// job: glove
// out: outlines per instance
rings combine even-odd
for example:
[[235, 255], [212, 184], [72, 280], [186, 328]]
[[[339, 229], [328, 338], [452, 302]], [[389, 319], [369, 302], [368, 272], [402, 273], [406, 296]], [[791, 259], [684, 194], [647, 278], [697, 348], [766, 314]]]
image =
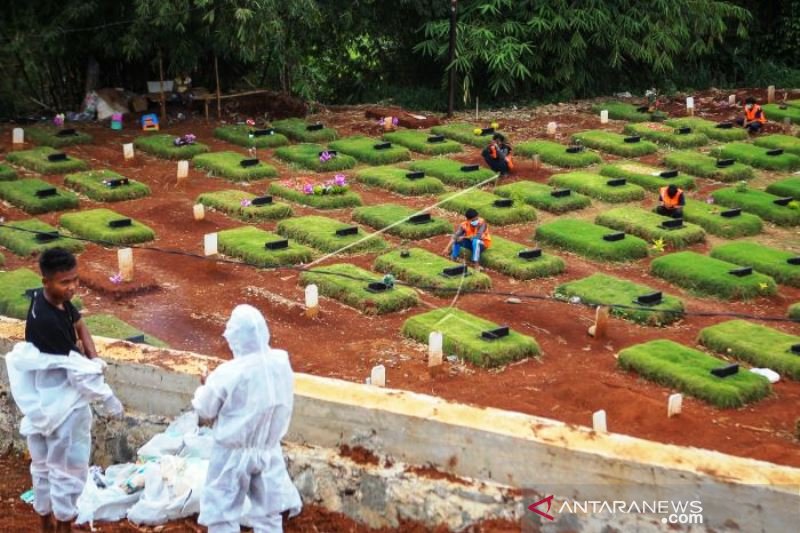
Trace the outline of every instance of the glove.
[[121, 419], [124, 412], [124, 408], [120, 401], [116, 397], [112, 395], [105, 400], [103, 404], [103, 409], [106, 415], [112, 418]]

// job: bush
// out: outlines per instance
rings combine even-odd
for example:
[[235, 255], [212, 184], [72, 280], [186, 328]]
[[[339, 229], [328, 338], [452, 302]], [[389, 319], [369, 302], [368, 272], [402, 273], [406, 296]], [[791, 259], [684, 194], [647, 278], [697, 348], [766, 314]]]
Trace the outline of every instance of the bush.
[[107, 314], [99, 314], [97, 315], [86, 315], [84, 319], [88, 328], [93, 335], [115, 339], [120, 339], [125, 340], [142, 335], [144, 335], [144, 344], [165, 348], [170, 348], [164, 341], [143, 332], [113, 315]]
[[429, 222], [422, 224], [417, 224], [406, 222], [396, 225], [391, 225], [420, 212], [415, 209], [395, 204], [382, 204], [356, 208], [353, 212], [353, 220], [376, 229], [382, 229], [393, 226], [385, 232], [405, 239], [417, 240], [450, 233], [451, 229], [450, 223], [446, 220], [432, 217]]
[[161, 158], [176, 160], [188, 160], [199, 154], [204, 153], [209, 151], [208, 146], [198, 142], [181, 146], [174, 145], [175, 136], [167, 134], [151, 134], [138, 137], [133, 141], [136, 148]]
[[475, 208], [488, 223], [500, 226], [521, 223], [536, 220], [536, 213], [533, 208], [521, 202], [514, 201], [511, 207], [496, 207], [494, 202], [503, 198], [494, 194], [479, 190], [471, 190], [467, 192], [455, 193], [448, 193], [440, 197], [441, 202], [440, 207], [463, 215], [470, 208]]
[[626, 235], [624, 239], [616, 241], [606, 241], [602, 237], [612, 232], [607, 228], [584, 221], [564, 218], [539, 226], [536, 231], [536, 241], [552, 245], [568, 251], [594, 259], [606, 261], [630, 261], [643, 258], [648, 256], [648, 244], [643, 240], [634, 236]]
[[93, 139], [91, 135], [77, 131], [75, 135], [61, 136], [56, 134], [64, 128], [57, 128], [53, 126], [33, 126], [25, 130], [25, 135], [38, 145], [40, 145], [58, 148], [66, 146], [91, 143]]
[[130, 244], [146, 242], [155, 239], [155, 234], [152, 229], [131, 218], [132, 224], [124, 227], [112, 228], [107, 224], [111, 221], [126, 218], [125, 216], [108, 209], [103, 208], [65, 214], [60, 217], [59, 224], [76, 235], [87, 239], [115, 244]]
[[588, 131], [580, 132], [573, 135], [573, 141], [577, 141], [586, 146], [602, 151], [623, 157], [639, 157], [657, 152], [658, 148], [655, 144], [648, 141], [642, 141], [635, 143], [626, 143], [624, 140], [626, 136], [602, 130], [590, 130]]
[[321, 209], [339, 209], [363, 205], [359, 195], [351, 190], [338, 194], [325, 194], [321, 195], [313, 194], [306, 194], [302, 191], [295, 188], [277, 183], [271, 183], [268, 192], [272, 194], [300, 204]]
[[443, 339], [443, 351], [447, 354], [455, 354], [480, 367], [497, 367], [517, 360], [540, 355], [540, 349], [535, 339], [513, 331], [509, 332], [508, 336], [493, 340], [483, 340], [480, 332], [496, 329], [498, 325], [455, 308], [441, 308], [412, 317], [405, 321], [402, 330], [402, 334], [419, 342], [427, 344], [430, 333], [434, 331], [442, 332]]
[[310, 262], [313, 258], [313, 251], [308, 247], [289, 241], [288, 248], [273, 250], [265, 248], [266, 243], [284, 240], [281, 236], [250, 226], [246, 226], [238, 228], [220, 231], [218, 235], [218, 246], [219, 252], [230, 257], [234, 257], [240, 259], [246, 263], [257, 267], [268, 268], [302, 264]]
[[564, 168], [574, 168], [585, 167], [602, 162], [602, 158], [597, 153], [584, 150], [577, 153], [568, 153], [566, 146], [556, 142], [544, 140], [534, 140], [517, 144], [514, 148], [514, 153], [521, 156], [530, 157], [538, 155], [542, 162]]
[[800, 224], [800, 209], [796, 209], [791, 206], [781, 206], [773, 202], [780, 197], [762, 191], [750, 190], [739, 191], [735, 188], [723, 188], [711, 193], [716, 203], [724, 206], [743, 209], [757, 215], [763, 219], [782, 226], [792, 226]]
[[273, 148], [286, 145], [290, 142], [287, 137], [279, 133], [274, 133], [270, 135], [254, 136], [250, 137], [250, 132], [258, 128], [254, 128], [244, 125], [228, 125], [215, 128], [213, 133], [215, 137], [246, 148], [255, 147], [260, 149], [267, 148]]
[[656, 292], [653, 288], [603, 274], [597, 273], [588, 277], [563, 284], [556, 288], [556, 297], [565, 300], [577, 296], [584, 304], [610, 306], [610, 314], [625, 319], [647, 326], [664, 326], [681, 319], [684, 313], [684, 307], [682, 301], [676, 297], [669, 295], [663, 295], [661, 302], [655, 305], [642, 305], [637, 303], [637, 297]]
[[647, 379], [690, 395], [721, 408], [732, 408], [739, 407], [767, 396], [771, 393], [771, 386], [765, 378], [754, 373], [743, 370], [734, 375], [720, 379], [709, 372], [713, 369], [728, 366], [725, 361], [668, 340], [655, 340], [649, 342], [632, 346], [619, 352], [618, 363], [621, 368], [634, 371]]
[[[533, 259], [520, 258], [518, 254], [522, 251], [532, 249], [518, 243], [493, 235], [491, 247], [481, 253], [480, 264], [485, 267], [502, 273], [517, 279], [524, 280], [554, 276], [563, 272], [566, 267], [565, 262], [560, 257], [543, 253], [540, 257]], [[462, 257], [469, 257], [469, 250], [463, 248]]]
[[6, 160], [11, 163], [44, 174], [61, 174], [89, 169], [88, 164], [79, 159], [70, 157], [64, 161], [49, 161], [48, 156], [60, 152], [50, 147], [39, 147], [34, 149], [10, 152], [6, 156]]
[[699, 336], [699, 342], [713, 351], [737, 358], [758, 367], [766, 367], [794, 380], [800, 380], [800, 357], [790, 351], [792, 345], [800, 344], [800, 337], [787, 334], [775, 329], [759, 325], [743, 320], [731, 320], [701, 329]]
[[355, 167], [357, 163], [356, 159], [343, 153], [339, 153], [326, 161], [320, 161], [320, 153], [327, 150], [324, 146], [317, 144], [298, 144], [300, 145], [287, 146], [276, 149], [275, 153], [276, 157], [289, 162], [294, 163], [304, 168], [318, 172], [324, 172], [345, 170]]
[[382, 142], [380, 140], [363, 136], [352, 136], [329, 143], [331, 148], [352, 156], [358, 160], [373, 165], [382, 165], [395, 163], [410, 159], [410, 152], [406, 147], [392, 145], [388, 148], [380, 150], [374, 147]]
[[247, 203], [257, 196], [253, 194], [237, 190], [224, 190], [200, 194], [195, 202], [220, 211], [234, 218], [247, 222], [254, 222], [268, 220], [274, 220], [289, 217], [293, 214], [291, 207], [283, 203], [273, 203], [257, 205], [248, 205]]
[[785, 118], [789, 118], [794, 124], [800, 124], [800, 108], [793, 106], [789, 106], [785, 109], [781, 109], [779, 104], [762, 104], [762, 109], [768, 120], [776, 122], [782, 122]]
[[[78, 254], [84, 250], [83, 242], [62, 236], [51, 241], [45, 242], [38, 241], [34, 232], [55, 232], [56, 228], [37, 219], [29, 219], [21, 221], [7, 222], [7, 227], [0, 227], [0, 244], [17, 255], [25, 257], [39, 254], [44, 251], [51, 248], [62, 248]], [[19, 228], [26, 231], [21, 231], [11, 228]]]
[[787, 153], [788, 153], [800, 156], [800, 138], [787, 135], [774, 134], [758, 137], [754, 140], [754, 144], [757, 146], [770, 149], [782, 149]]
[[234, 181], [251, 181], [274, 177], [278, 175], [276, 168], [261, 161], [256, 165], [247, 167], [242, 167], [240, 162], [249, 158], [236, 152], [216, 152], [197, 155], [192, 162], [195, 167], [208, 170], [211, 176], [221, 176]]
[[611, 186], [607, 184], [610, 178], [596, 174], [585, 172], [573, 172], [564, 174], [554, 174], [548, 179], [550, 184], [568, 188], [599, 200], [614, 203], [628, 202], [645, 199], [644, 189], [637, 185], [629, 183], [619, 186]]
[[477, 147], [482, 148], [488, 145], [492, 138], [492, 134], [475, 134], [475, 129], [482, 129], [482, 127], [477, 126], [466, 123], [451, 123], [432, 127], [431, 132], [435, 134], [444, 136], [464, 144], [468, 144]]
[[730, 129], [717, 128], [717, 123], [697, 117], [680, 118], [670, 119], [666, 121], [667, 125], [677, 128], [682, 127], [690, 127], [696, 132], [703, 134], [710, 139], [722, 142], [727, 142], [745, 140], [749, 137], [746, 129], [734, 127]]
[[662, 123], [648, 122], [649, 123], [629, 124], [624, 127], [624, 132], [630, 135], [638, 135], [650, 141], [680, 149], [690, 148], [704, 145], [709, 142], [708, 137], [702, 133], [692, 131], [687, 134], [681, 134], [677, 132], [675, 128]]
[[592, 105], [592, 111], [598, 114], [603, 110], [607, 110], [610, 119], [619, 120], [624, 120], [634, 122], [646, 122], [665, 117], [664, 113], [656, 111], [655, 113], [641, 112], [637, 110], [639, 106], [622, 102], [606, 102]]
[[744, 143], [732, 143], [712, 149], [712, 154], [722, 158], [732, 158], [739, 162], [747, 164], [754, 167], [769, 170], [790, 171], [800, 167], [800, 156], [789, 153], [785, 153], [775, 156], [768, 155], [768, 149], [750, 144]]
[[700, 226], [708, 233], [725, 238], [735, 238], [745, 236], [756, 235], [762, 231], [762, 220], [753, 214], [743, 213], [735, 217], [724, 217], [720, 214], [727, 208], [716, 205], [710, 205], [705, 202], [687, 199], [683, 211], [684, 220]]
[[435, 177], [427, 176], [413, 180], [406, 177], [410, 170], [408, 169], [390, 166], [378, 166], [376, 167], [367, 167], [356, 172], [356, 178], [362, 183], [373, 186], [380, 187], [399, 194], [411, 196], [442, 193], [445, 189], [441, 181]]
[[439, 155], [451, 153], [457, 153], [462, 151], [461, 145], [457, 142], [450, 140], [432, 143], [427, 140], [432, 134], [423, 131], [411, 130], [398, 130], [400, 131], [388, 132], [383, 135], [384, 140], [403, 146], [415, 152], [430, 155]]
[[705, 240], [705, 233], [700, 227], [690, 223], [684, 223], [683, 227], [675, 229], [665, 229], [661, 227], [661, 223], [670, 219], [653, 212], [638, 208], [622, 207], [600, 213], [595, 219], [595, 223], [614, 229], [635, 235], [651, 242], [661, 239], [668, 247], [683, 248]]
[[734, 242], [718, 245], [712, 249], [710, 255], [715, 258], [742, 266], [751, 266], [757, 271], [772, 277], [778, 283], [800, 288], [800, 265], [789, 264], [787, 260], [800, 255], [794, 253], [766, 246], [753, 242]]
[[616, 178], [624, 178], [628, 181], [640, 186], [649, 191], [657, 192], [661, 189], [659, 188], [673, 184], [685, 190], [692, 190], [696, 188], [695, 180], [688, 176], [679, 175], [672, 178], [664, 178], [659, 175], [667, 170], [635, 162], [625, 162], [611, 165], [603, 165], [600, 170], [600, 175]]
[[349, 254], [374, 252], [381, 251], [388, 247], [387, 242], [378, 235], [372, 235], [367, 238], [368, 234], [360, 227], [357, 234], [341, 236], [336, 235], [337, 230], [348, 228], [353, 226], [334, 219], [320, 216], [306, 216], [304, 217], [296, 217], [278, 222], [277, 232], [285, 237], [293, 238], [302, 243], [327, 253], [345, 253]]
[[491, 280], [486, 274], [475, 272], [470, 268], [467, 276], [444, 277], [441, 273], [446, 268], [458, 266], [460, 264], [420, 248], [411, 248], [408, 257], [403, 257], [398, 249], [379, 256], [375, 260], [373, 267], [377, 271], [391, 274], [411, 285], [441, 297], [450, 297], [459, 292], [467, 292], [491, 288]]
[[15, 170], [11, 167], [7, 165], [0, 164], [0, 181], [12, 181], [17, 179], [17, 174]]
[[378, 315], [406, 309], [416, 305], [420, 302], [416, 291], [410, 288], [400, 286], [396, 286], [384, 292], [374, 293], [367, 290], [368, 283], [381, 281], [382, 277], [368, 271], [347, 263], [343, 263], [314, 268], [301, 274], [300, 281], [302, 285], [316, 284], [321, 295], [337, 300], [368, 315]]
[[487, 168], [480, 168], [474, 171], [465, 171], [461, 170], [465, 165], [461, 162], [445, 158], [437, 158], [433, 159], [421, 160], [412, 161], [409, 166], [410, 170], [421, 171], [428, 175], [436, 177], [444, 183], [448, 185], [460, 187], [473, 186], [483, 182], [495, 176], [495, 172]]
[[666, 154], [664, 158], [665, 164], [671, 167], [699, 177], [714, 179], [723, 182], [731, 182], [743, 180], [748, 180], [754, 178], [754, 172], [752, 168], [748, 166], [737, 162], [730, 166], [721, 168], [716, 167], [717, 159], [707, 155], [692, 151], [680, 151]]
[[337, 134], [334, 129], [325, 127], [318, 130], [307, 130], [309, 124], [302, 120], [297, 118], [289, 118], [289, 119], [274, 121], [273, 124], [275, 131], [299, 142], [308, 143], [328, 142], [337, 139]]
[[129, 180], [127, 184], [112, 187], [104, 184], [104, 180], [124, 179], [124, 176], [109, 170], [101, 170], [97, 171], [89, 171], [65, 175], [64, 181], [65, 185], [85, 195], [90, 199], [100, 202], [111, 202], [136, 199], [149, 196], [151, 192], [148, 186], [134, 180]]
[[739, 268], [739, 265], [705, 256], [694, 252], [685, 251], [667, 255], [654, 259], [651, 263], [651, 273], [695, 293], [711, 296], [726, 300], [744, 300], [762, 296], [771, 296], [777, 293], [775, 282], [771, 277], [756, 272], [740, 277], [729, 273], [733, 270]]
[[588, 197], [572, 191], [568, 196], [555, 197], [550, 194], [556, 189], [549, 186], [529, 181], [520, 181], [498, 187], [493, 192], [499, 196], [506, 198], [512, 198], [549, 212], [559, 214], [574, 210], [582, 209], [589, 206], [591, 201]]
[[774, 182], [767, 186], [766, 192], [781, 197], [785, 197], [792, 196], [795, 200], [800, 201], [800, 178], [787, 178], [785, 179]]
[[[22, 179], [17, 181], [5, 182], [0, 182], [0, 198], [31, 214], [37, 214], [73, 208], [78, 207], [78, 197], [73, 193], [58, 187], [54, 187], [48, 182], [38, 179]], [[55, 188], [58, 194], [42, 197], [36, 197], [36, 191]]]

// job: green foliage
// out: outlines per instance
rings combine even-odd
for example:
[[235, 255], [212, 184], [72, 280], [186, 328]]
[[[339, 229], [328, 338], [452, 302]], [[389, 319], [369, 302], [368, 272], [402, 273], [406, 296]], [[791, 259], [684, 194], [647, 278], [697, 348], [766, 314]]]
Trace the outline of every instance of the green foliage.
[[0, 164], [0, 181], [12, 181], [17, 179], [17, 174], [15, 170], [11, 167], [7, 165]]
[[592, 111], [598, 114], [603, 110], [607, 110], [610, 119], [618, 120], [622, 120], [634, 122], [646, 122], [658, 119], [662, 119], [666, 116], [660, 112], [651, 113], [638, 111], [639, 106], [622, 102], [605, 102], [592, 105]]
[[215, 128], [213, 133], [215, 137], [232, 143], [247, 148], [253, 147], [261, 149], [266, 148], [273, 148], [285, 145], [290, 143], [286, 136], [279, 133], [274, 133], [270, 135], [255, 136], [251, 136], [251, 131], [258, 128], [252, 128], [246, 125], [226, 125]]
[[800, 201], [800, 178], [788, 178], [771, 183], [767, 187], [765, 192], [782, 197], [786, 197], [791, 196], [796, 200]]
[[655, 340], [649, 342], [632, 346], [619, 352], [618, 363], [621, 368], [634, 371], [645, 378], [665, 386], [676, 389], [721, 408], [736, 408], [768, 396], [771, 392], [771, 386], [766, 378], [742, 369], [737, 374], [720, 379], [709, 372], [713, 369], [727, 366], [728, 362], [668, 340]]
[[772, 170], [790, 171], [800, 167], [800, 156], [789, 153], [785, 153], [775, 156], [767, 155], [768, 149], [745, 143], [732, 143], [712, 149], [712, 155], [723, 158], [732, 158], [739, 162], [747, 164], [757, 168]]
[[757, 271], [770, 276], [778, 283], [800, 288], [800, 265], [789, 264], [787, 260], [799, 255], [790, 252], [766, 246], [753, 242], [738, 242], [720, 244], [712, 249], [710, 255], [715, 258], [743, 266], [751, 266]]
[[303, 143], [312, 143], [329, 142], [337, 139], [337, 134], [335, 130], [327, 127], [317, 130], [307, 130], [309, 124], [300, 119], [294, 118], [274, 121], [272, 126], [276, 132], [280, 133], [293, 140]]
[[170, 348], [165, 342], [144, 332], [113, 315], [107, 314], [99, 314], [95, 315], [86, 315], [84, 319], [92, 335], [123, 340], [142, 335], [144, 335], [144, 344], [159, 347]]
[[291, 146], [281, 147], [275, 151], [275, 155], [279, 158], [286, 161], [297, 164], [304, 168], [318, 172], [338, 171], [353, 168], [357, 163], [356, 159], [343, 153], [339, 153], [335, 156], [326, 161], [320, 161], [320, 153], [327, 149], [320, 144], [300, 144]]
[[700, 226], [708, 233], [725, 238], [735, 238], [745, 236], [755, 235], [761, 232], [763, 224], [760, 218], [752, 214], [742, 212], [738, 217], [724, 217], [719, 214], [727, 208], [716, 205], [710, 205], [705, 202], [687, 199], [683, 211], [684, 220]]
[[191, 159], [195, 156], [209, 151], [208, 145], [197, 142], [180, 146], [174, 145], [175, 136], [167, 134], [146, 134], [135, 138], [134, 143], [136, 148], [143, 151], [161, 158], [176, 160], [187, 160]]
[[111, 187], [103, 183], [106, 180], [121, 179], [125, 177], [113, 171], [104, 169], [97, 171], [89, 171], [65, 175], [64, 181], [65, 185], [85, 195], [91, 199], [100, 202], [111, 202], [136, 199], [149, 196], [151, 192], [149, 187], [142, 183], [129, 179], [128, 184]]
[[25, 135], [38, 145], [47, 146], [57, 148], [74, 145], [91, 143], [93, 139], [91, 135], [77, 131], [75, 135], [62, 136], [56, 135], [62, 128], [58, 128], [51, 126], [33, 126], [25, 130]]
[[646, 141], [641, 141], [634, 143], [626, 143], [624, 140], [627, 136], [602, 130], [590, 130], [577, 133], [573, 135], [573, 141], [576, 141], [588, 147], [623, 157], [633, 158], [654, 153], [658, 150], [657, 146], [653, 143]]
[[793, 320], [800, 322], [800, 301], [790, 306], [788, 310], [788, 317]]
[[[84, 250], [84, 244], [80, 241], [61, 236], [51, 241], [43, 242], [37, 240], [35, 233], [28, 232], [55, 232], [56, 228], [35, 218], [26, 220], [10, 222], [5, 223], [8, 227], [0, 227], [0, 244], [17, 255], [25, 257], [39, 254], [44, 251], [51, 248], [62, 248], [78, 254]], [[11, 228], [18, 228], [30, 231], [21, 231]]]
[[385, 149], [377, 149], [375, 146], [381, 143], [381, 141], [370, 137], [360, 136], [351, 136], [334, 141], [330, 143], [330, 148], [344, 153], [350, 155], [363, 162], [374, 165], [382, 165], [395, 163], [410, 159], [410, 152], [406, 147], [392, 145]]
[[320, 216], [305, 216], [303, 217], [295, 217], [279, 222], [277, 232], [285, 237], [293, 238], [299, 242], [310, 246], [326, 253], [348, 254], [367, 253], [381, 251], [388, 247], [387, 242], [378, 235], [371, 234], [359, 228], [357, 234], [341, 236], [336, 235], [337, 230], [348, 228], [353, 226], [334, 219]]
[[462, 151], [461, 145], [457, 142], [447, 139], [442, 142], [429, 142], [428, 138], [432, 135], [424, 131], [408, 130], [399, 130], [397, 131], [384, 133], [383, 138], [387, 141], [406, 147], [415, 152], [430, 155], [440, 155], [450, 153], [457, 153]]
[[532, 157], [537, 154], [542, 162], [564, 168], [577, 168], [590, 166], [594, 164], [602, 162], [602, 158], [596, 153], [584, 150], [577, 153], [568, 153], [566, 146], [556, 142], [544, 140], [534, 140], [517, 144], [514, 148], [514, 153], [521, 156]]
[[256, 165], [247, 167], [242, 167], [240, 162], [249, 158], [239, 153], [230, 151], [202, 154], [195, 156], [192, 162], [195, 167], [208, 170], [211, 175], [224, 177], [234, 181], [253, 181], [268, 178], [276, 177], [278, 174], [276, 168], [261, 161]]
[[22, 320], [26, 319], [31, 300], [25, 294], [25, 290], [42, 287], [41, 276], [32, 270], [25, 268], [20, 268], [15, 270], [0, 272], [0, 315]]
[[357, 171], [356, 178], [362, 183], [373, 186], [381, 187], [393, 192], [403, 195], [413, 196], [431, 194], [436, 194], [444, 192], [444, 186], [440, 180], [434, 177], [428, 176], [413, 180], [406, 177], [410, 170], [403, 168], [391, 166], [380, 166], [376, 167], [367, 167]]
[[607, 228], [584, 221], [575, 219], [561, 218], [549, 223], [541, 225], [536, 229], [535, 240], [593, 259], [605, 261], [631, 261], [648, 256], [648, 244], [643, 240], [634, 236], [626, 235], [624, 239], [616, 241], [606, 241], [602, 237], [612, 232]]
[[479, 190], [472, 190], [467, 192], [448, 193], [440, 197], [441, 202], [440, 207], [463, 215], [470, 208], [474, 208], [488, 223], [500, 226], [536, 220], [536, 210], [522, 202], [514, 201], [511, 207], [498, 207], [493, 204], [502, 198], [494, 194]]
[[661, 240], [668, 246], [674, 248], [683, 248], [705, 240], [705, 234], [701, 227], [688, 223], [684, 223], [683, 227], [675, 229], [665, 229], [661, 227], [661, 223], [670, 219], [650, 211], [638, 208], [622, 207], [601, 212], [596, 218], [595, 223], [638, 236], [650, 242]]
[[640, 186], [649, 191], [655, 192], [659, 192], [660, 188], [668, 185], [673, 184], [685, 190], [693, 190], [696, 186], [694, 179], [688, 176], [679, 175], [671, 178], [664, 178], [659, 175], [667, 169], [650, 166], [637, 162], [622, 162], [617, 164], [607, 165], [603, 165], [600, 170], [600, 175], [616, 178], [624, 178], [628, 181]]
[[588, 197], [572, 191], [568, 196], [555, 197], [551, 194], [555, 189], [546, 185], [528, 181], [520, 181], [498, 187], [493, 192], [499, 196], [507, 198], [513, 198], [519, 201], [527, 203], [535, 207], [552, 213], [559, 214], [574, 210], [582, 209], [590, 205], [591, 201]]
[[[543, 253], [540, 257], [533, 259], [519, 258], [519, 252], [531, 249], [518, 243], [496, 236], [492, 236], [492, 242], [490, 247], [482, 252], [480, 258], [480, 264], [485, 267], [502, 273], [516, 279], [525, 280], [546, 277], [555, 276], [563, 272], [566, 267], [565, 262], [560, 257]], [[466, 257], [470, 254], [465, 248], [461, 254]]]
[[[415, 209], [395, 204], [382, 204], [380, 205], [359, 207], [353, 210], [353, 220], [377, 229], [384, 229], [419, 212]], [[386, 233], [406, 239], [416, 240], [423, 239], [438, 235], [450, 233], [452, 228], [447, 220], [432, 217], [429, 222], [422, 224], [417, 224], [406, 222], [396, 225], [387, 230]]]
[[303, 205], [305, 205], [319, 209], [338, 209], [363, 205], [359, 195], [351, 190], [338, 194], [325, 194], [321, 195], [313, 194], [306, 194], [302, 191], [292, 187], [282, 185], [278, 183], [271, 183], [269, 189], [269, 193]]
[[645, 196], [643, 188], [638, 185], [628, 183], [618, 186], [611, 186], [606, 183], [611, 179], [597, 174], [585, 172], [572, 172], [564, 174], [555, 174], [550, 177], [549, 183], [579, 192], [596, 199], [613, 203], [618, 203], [642, 200]]
[[793, 124], [800, 124], [800, 108], [793, 106], [787, 106], [786, 109], [781, 109], [781, 106], [777, 104], [762, 104], [762, 109], [768, 120], [777, 121], [782, 121], [787, 118], [789, 118]]
[[240, 259], [246, 263], [257, 267], [268, 268], [301, 264], [309, 262], [313, 259], [313, 251], [309, 248], [289, 240], [288, 248], [273, 250], [265, 248], [266, 243], [284, 240], [281, 236], [250, 226], [245, 226], [238, 228], [220, 231], [218, 235], [218, 251], [224, 255]]
[[68, 172], [73, 172], [89, 169], [88, 164], [79, 159], [71, 157], [64, 161], [58, 161], [52, 162], [48, 160], [48, 156], [52, 154], [59, 153], [59, 151], [50, 147], [40, 147], [28, 150], [10, 152], [6, 156], [6, 160], [11, 163], [44, 174], [62, 174]]
[[130, 244], [146, 242], [155, 239], [155, 234], [151, 228], [133, 219], [131, 226], [113, 228], [108, 225], [110, 221], [126, 218], [125, 216], [108, 209], [102, 209], [85, 210], [62, 215], [59, 220], [60, 225], [76, 235], [87, 239], [104, 241], [115, 244]]
[[223, 190], [200, 194], [196, 202], [220, 211], [234, 218], [247, 222], [253, 222], [279, 219], [289, 217], [293, 214], [291, 207], [286, 204], [277, 202], [258, 205], [243, 205], [243, 201], [250, 201], [257, 196], [247, 192], [236, 190]]
[[731, 182], [751, 179], [755, 176], [752, 168], [736, 161], [732, 166], [720, 168], [716, 166], [717, 158], [696, 152], [692, 151], [678, 151], [667, 153], [664, 157], [665, 164], [671, 167], [699, 177], [714, 179], [723, 182]]
[[749, 190], [739, 191], [735, 188], [725, 188], [711, 192], [715, 202], [721, 205], [734, 208], [741, 208], [745, 211], [753, 213], [763, 219], [781, 226], [793, 226], [800, 225], [800, 210], [794, 209], [790, 206], [783, 206], [773, 203], [780, 197], [758, 190]]
[[461, 170], [465, 165], [461, 162], [445, 158], [431, 158], [433, 159], [411, 161], [409, 168], [415, 171], [421, 171], [428, 175], [434, 176], [447, 185], [459, 187], [473, 186], [483, 182], [495, 175], [493, 171], [484, 167], [473, 171], [467, 171]]
[[701, 133], [693, 131], [687, 134], [680, 134], [674, 128], [664, 124], [655, 122], [649, 122], [638, 124], [627, 124], [624, 129], [624, 132], [630, 135], [638, 135], [648, 140], [675, 148], [682, 149], [705, 145], [709, 142], [708, 137]]
[[757, 137], [753, 143], [757, 146], [772, 149], [782, 149], [788, 153], [800, 156], [800, 138], [788, 135], [774, 134], [773, 135], [769, 135]]
[[490, 142], [492, 138], [492, 134], [475, 133], [475, 129], [482, 129], [488, 126], [478, 126], [467, 123], [451, 123], [432, 127], [431, 132], [438, 135], [443, 135], [460, 143], [467, 144], [480, 148], [487, 146]]
[[7, 182], [0, 182], [0, 198], [31, 214], [37, 214], [73, 208], [78, 207], [78, 196], [71, 192], [55, 186], [57, 195], [42, 197], [36, 197], [37, 191], [46, 189], [55, 188], [49, 182], [33, 178]]
[[684, 127], [690, 127], [695, 132], [703, 134], [711, 140], [726, 142], [746, 140], [748, 136], [746, 129], [734, 127], [729, 129], [716, 128], [717, 123], [697, 117], [685, 117], [683, 118], [676, 118], [667, 120], [666, 124], [675, 128]]

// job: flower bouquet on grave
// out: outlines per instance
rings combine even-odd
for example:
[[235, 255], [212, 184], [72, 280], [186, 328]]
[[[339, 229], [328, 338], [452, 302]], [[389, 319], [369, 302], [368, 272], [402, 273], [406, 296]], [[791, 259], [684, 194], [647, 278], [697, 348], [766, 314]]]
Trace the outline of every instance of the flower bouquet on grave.
[[320, 184], [319, 183], [315, 184], [308, 182], [303, 183], [301, 190], [305, 195], [336, 195], [343, 194], [349, 190], [349, 186], [345, 175], [341, 174], [336, 174], [332, 180], [328, 180]]
[[335, 157], [336, 156], [336, 152], [330, 152], [326, 150], [322, 152], [321, 152], [319, 156], [319, 159], [320, 163], [325, 163], [329, 161]]
[[194, 144], [196, 141], [196, 136], [190, 133], [191, 134], [186, 134], [180, 137], [176, 137], [173, 142], [174, 145], [178, 147]]
[[397, 117], [387, 116], [378, 121], [378, 125], [382, 127], [386, 131], [393, 131], [399, 126], [399, 121]]

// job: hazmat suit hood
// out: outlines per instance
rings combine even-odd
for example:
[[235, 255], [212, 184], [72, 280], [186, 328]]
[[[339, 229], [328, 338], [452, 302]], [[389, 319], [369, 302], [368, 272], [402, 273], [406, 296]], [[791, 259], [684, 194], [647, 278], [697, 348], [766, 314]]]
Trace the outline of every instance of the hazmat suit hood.
[[271, 350], [269, 345], [270, 335], [268, 326], [262, 314], [255, 307], [245, 304], [241, 304], [234, 309], [224, 331], [223, 336], [227, 342], [234, 358], [242, 357], [252, 354], [268, 354]]

